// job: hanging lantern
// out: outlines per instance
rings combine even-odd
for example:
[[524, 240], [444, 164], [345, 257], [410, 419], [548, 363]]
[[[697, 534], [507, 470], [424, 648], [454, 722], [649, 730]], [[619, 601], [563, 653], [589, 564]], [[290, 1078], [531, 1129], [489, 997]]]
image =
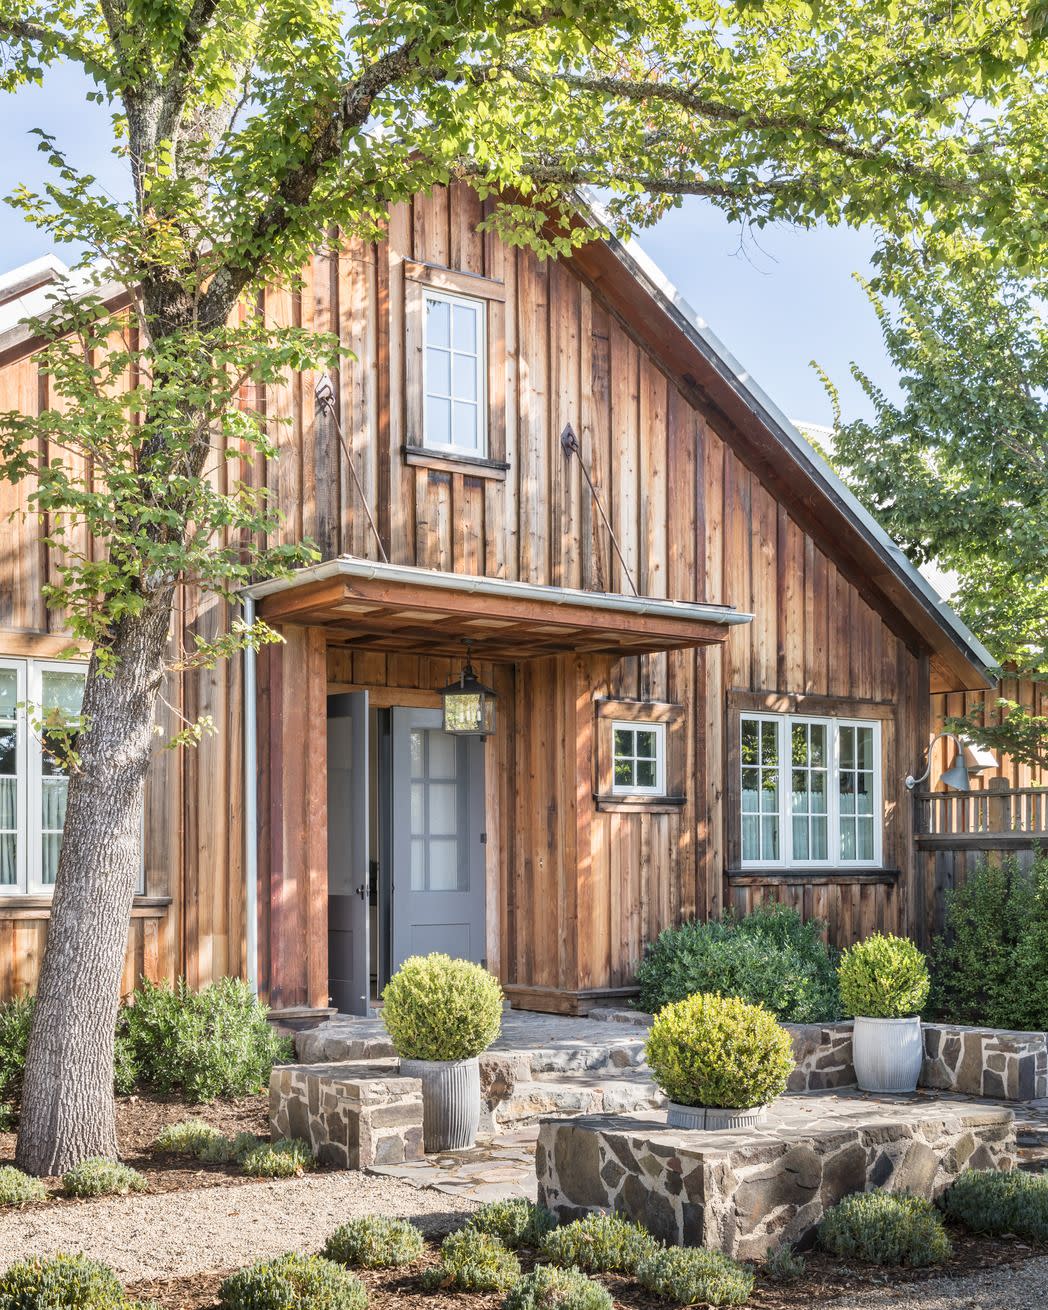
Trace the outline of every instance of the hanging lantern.
[[465, 665], [458, 677], [447, 684], [441, 691], [443, 706], [443, 731], [457, 735], [488, 737], [494, 734], [496, 726], [496, 706], [497, 696], [493, 689], [481, 683], [474, 672], [469, 655], [469, 642], [467, 642], [467, 653]]

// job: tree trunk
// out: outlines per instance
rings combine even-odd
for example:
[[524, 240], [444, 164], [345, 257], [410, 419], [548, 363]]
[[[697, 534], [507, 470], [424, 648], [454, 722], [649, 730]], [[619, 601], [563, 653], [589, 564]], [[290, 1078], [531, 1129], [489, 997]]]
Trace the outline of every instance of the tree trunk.
[[117, 662], [111, 678], [100, 675], [93, 655], [87, 678], [83, 710], [87, 726], [77, 743], [79, 762], [70, 777], [66, 821], [25, 1073], [16, 1161], [20, 1168], [34, 1175], [56, 1175], [89, 1156], [115, 1156], [117, 1147], [112, 1083], [114, 1031], [133, 900], [141, 859], [142, 787], [151, 752], [156, 701], [163, 674], [172, 592], [150, 596], [142, 613], [119, 622], [111, 646]]

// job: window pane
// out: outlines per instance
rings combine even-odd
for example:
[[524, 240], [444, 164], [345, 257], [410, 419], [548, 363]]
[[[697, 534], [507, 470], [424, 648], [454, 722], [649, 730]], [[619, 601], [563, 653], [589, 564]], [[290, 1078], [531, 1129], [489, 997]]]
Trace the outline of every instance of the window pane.
[[475, 449], [477, 445], [477, 406], [473, 403], [455, 400], [452, 405], [453, 416], [452, 427], [452, 436], [453, 444], [469, 449]]
[[457, 816], [458, 786], [454, 781], [443, 783], [431, 783], [429, 787], [429, 834], [437, 836], [453, 836], [457, 834]]
[[451, 345], [450, 334], [450, 305], [444, 301], [427, 298], [426, 305], [427, 310], [426, 321], [426, 340], [427, 344], [446, 346]]
[[802, 817], [793, 819], [793, 860], [805, 860], [809, 858], [808, 841], [808, 820]]
[[759, 771], [755, 768], [742, 768], [742, 807], [744, 811], [753, 812], [759, 808]]
[[411, 843], [411, 890], [416, 891], [425, 890], [425, 842], [423, 838], [414, 838]]
[[859, 773], [856, 777], [856, 812], [863, 815], [873, 815], [873, 781], [871, 775]]
[[424, 439], [428, 445], [447, 445], [451, 443], [451, 401], [442, 399], [426, 396]]
[[616, 758], [614, 765], [614, 781], [616, 786], [634, 786], [634, 763], [632, 759], [626, 758]]
[[854, 767], [854, 738], [855, 730], [850, 727], [841, 727], [839, 731], [840, 768], [845, 769]]
[[775, 860], [779, 859], [778, 842], [778, 816], [764, 816], [762, 820], [762, 858], [766, 860]]
[[811, 858], [815, 860], [824, 860], [828, 858], [828, 819], [816, 817], [811, 820]]
[[747, 861], [760, 859], [758, 819], [754, 816], [744, 816], [742, 822], [742, 858]]
[[453, 380], [453, 394], [457, 399], [473, 401], [477, 400], [477, 362], [474, 356], [455, 354], [453, 358], [452, 376]]
[[18, 786], [16, 777], [5, 777], [0, 779], [0, 830], [13, 830], [17, 828], [17, 800]]
[[457, 776], [457, 743], [454, 737], [439, 730], [430, 730], [427, 734], [429, 751], [428, 774], [430, 778], [452, 779]]
[[18, 698], [17, 693], [17, 674], [15, 669], [0, 669], [0, 717], [13, 717]]
[[432, 891], [453, 891], [459, 889], [458, 842], [453, 839], [431, 840], [429, 844], [429, 880], [428, 889]]
[[451, 364], [452, 357], [448, 351], [442, 349], [428, 348], [427, 352], [426, 369], [426, 389], [428, 394], [432, 395], [449, 396], [451, 392], [452, 369]]
[[778, 762], [778, 724], [765, 722], [761, 726], [761, 762], [767, 766], [775, 766]]
[[840, 810], [842, 815], [851, 815], [855, 813], [855, 797], [853, 787], [853, 774], [840, 774]]
[[654, 787], [656, 783], [656, 766], [654, 760], [638, 759], [636, 763], [636, 785], [646, 787]]
[[802, 724], [794, 724], [791, 732], [792, 750], [792, 761], [795, 766], [805, 766], [808, 762], [808, 738], [806, 726]]
[[412, 835], [422, 836], [425, 832], [425, 784], [421, 782], [412, 782], [411, 787], [410, 828]]
[[636, 756], [644, 758], [654, 759], [656, 755], [656, 734], [652, 731], [637, 731], [634, 736]]
[[477, 330], [478, 310], [472, 306], [454, 305], [453, 310], [453, 331], [452, 344], [457, 351], [463, 351], [473, 354], [477, 354]]
[[758, 760], [758, 725], [756, 721], [751, 719], [743, 719], [741, 726], [741, 759], [744, 764], [756, 764]]
[[857, 820], [858, 850], [858, 859], [870, 861], [874, 859], [874, 831], [872, 818], [868, 819], [861, 818]]
[[811, 792], [810, 796], [812, 813], [825, 814], [827, 810], [826, 777], [825, 772], [813, 772], [810, 776], [810, 786]]
[[860, 769], [870, 771], [874, 768], [873, 747], [873, 728], [861, 728], [855, 730], [857, 739], [857, 764]]
[[614, 730], [614, 752], [615, 756], [632, 756], [634, 752], [633, 747], [634, 735], [631, 730], [618, 728]]
[[15, 775], [17, 767], [17, 729], [12, 728], [0, 728], [0, 775]]
[[778, 797], [777, 774], [765, 771], [763, 775], [763, 781], [761, 789], [760, 809], [765, 813], [778, 811]]
[[14, 832], [0, 834], [0, 886], [14, 886], [17, 882], [17, 840]]
[[815, 768], [824, 768], [826, 764], [826, 736], [827, 730], [825, 724], [811, 724], [810, 729], [810, 765]]
[[841, 855], [843, 860], [855, 860], [855, 825], [854, 820], [841, 821]]
[[68, 779], [63, 777], [52, 777], [43, 780], [41, 794], [41, 827], [46, 830], [60, 831], [64, 826], [66, 810]]

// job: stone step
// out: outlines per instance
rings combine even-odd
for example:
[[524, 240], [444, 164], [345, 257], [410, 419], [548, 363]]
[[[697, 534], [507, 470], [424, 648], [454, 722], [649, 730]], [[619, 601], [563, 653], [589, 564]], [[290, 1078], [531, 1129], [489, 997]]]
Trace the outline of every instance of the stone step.
[[502, 1132], [535, 1123], [543, 1116], [553, 1114], [560, 1116], [606, 1113], [630, 1113], [659, 1107], [665, 1104], [664, 1096], [649, 1078], [635, 1072], [620, 1073], [602, 1077], [583, 1074], [563, 1074], [556, 1078], [527, 1080], [513, 1084], [504, 1097], [491, 1107], [492, 1126]]

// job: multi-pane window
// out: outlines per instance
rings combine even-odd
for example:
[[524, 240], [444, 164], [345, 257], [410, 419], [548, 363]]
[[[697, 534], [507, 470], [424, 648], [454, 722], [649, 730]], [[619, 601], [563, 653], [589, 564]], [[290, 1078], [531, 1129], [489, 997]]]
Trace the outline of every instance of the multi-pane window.
[[423, 443], [425, 447], [479, 457], [487, 456], [485, 384], [486, 356], [486, 306], [483, 301], [426, 290], [424, 297], [424, 384]]
[[742, 865], [808, 866], [848, 864], [877, 866], [881, 861], [880, 723], [766, 714], [743, 714], [740, 721], [740, 819]]
[[55, 883], [65, 818], [68, 782], [56, 727], [75, 721], [80, 712], [85, 676], [83, 665], [0, 658], [0, 894], [21, 892], [38, 893], [48, 891]]
[[615, 722], [612, 726], [612, 739], [613, 795], [662, 795], [665, 791], [665, 727], [661, 724]]
[[460, 835], [465, 833], [464, 740], [437, 729], [415, 729], [410, 735], [411, 777], [410, 789], [411, 887], [413, 891], [464, 891], [468, 884], [468, 870], [460, 851]]

